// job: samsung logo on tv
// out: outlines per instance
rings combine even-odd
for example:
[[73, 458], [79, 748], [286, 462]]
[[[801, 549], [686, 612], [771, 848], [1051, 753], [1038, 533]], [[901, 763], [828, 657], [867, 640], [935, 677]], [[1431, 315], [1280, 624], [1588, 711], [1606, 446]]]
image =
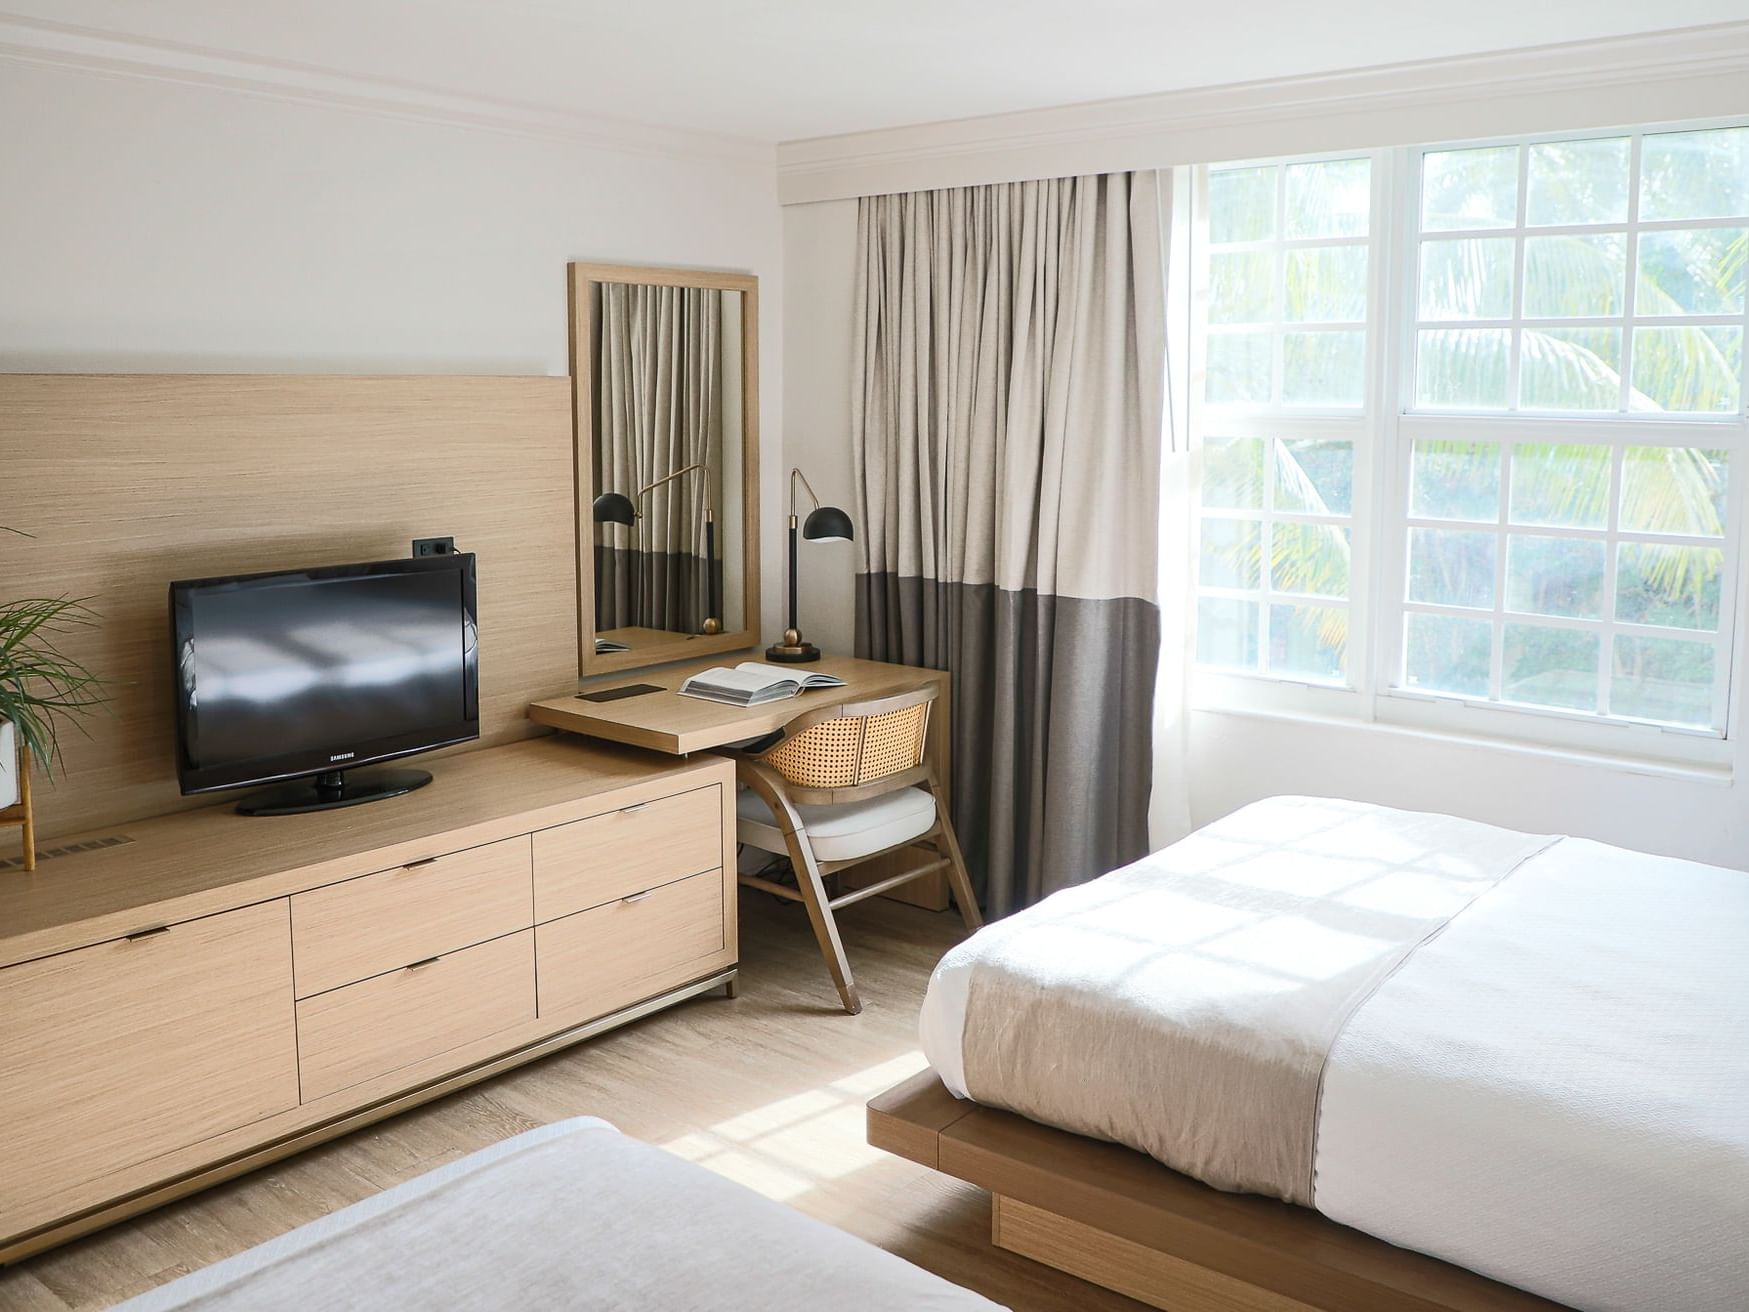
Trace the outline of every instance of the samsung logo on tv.
[[351, 759], [355, 756], [356, 752], [348, 752], [332, 755], [329, 759], [331, 763]]

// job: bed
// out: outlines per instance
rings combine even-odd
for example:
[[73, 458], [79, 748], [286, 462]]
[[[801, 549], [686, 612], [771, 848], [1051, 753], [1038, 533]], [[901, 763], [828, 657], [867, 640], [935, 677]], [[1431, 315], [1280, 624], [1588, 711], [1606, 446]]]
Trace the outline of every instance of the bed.
[[994, 1312], [998, 1306], [862, 1241], [655, 1148], [623, 1136], [605, 1121], [579, 1117], [520, 1134], [122, 1304], [128, 1312], [301, 1312], [362, 1308], [380, 1312], [554, 1308], [585, 1312], [631, 1309], [811, 1312], [834, 1306], [886, 1312]]
[[1163, 1306], [1203, 1279], [1241, 1308], [1574, 1308], [1738, 1312], [1749, 1304], [1749, 874], [1568, 839], [1329, 799], [1276, 798], [1250, 806], [1161, 852], [992, 925], [945, 956], [931, 981], [920, 1025], [931, 1072], [871, 1105], [871, 1140], [993, 1189], [997, 1238], [1072, 1270], [1102, 1241], [1131, 1294]]

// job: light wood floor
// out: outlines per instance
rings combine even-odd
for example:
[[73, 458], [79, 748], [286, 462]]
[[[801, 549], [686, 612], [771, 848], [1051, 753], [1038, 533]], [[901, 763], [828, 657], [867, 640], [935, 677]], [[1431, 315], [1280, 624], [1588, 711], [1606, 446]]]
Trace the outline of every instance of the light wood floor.
[[916, 1018], [930, 968], [962, 932], [957, 918], [877, 899], [846, 912], [839, 920], [866, 1009], [855, 1018], [841, 1012], [801, 909], [758, 893], [742, 893], [742, 991], [739, 999], [703, 998], [1, 1272], [0, 1310], [26, 1312], [103, 1308], [522, 1130], [579, 1114], [603, 1115], [627, 1133], [666, 1148], [827, 1221], [1021, 1312], [1117, 1312], [1142, 1306], [989, 1245], [989, 1199], [983, 1192], [867, 1147], [863, 1133], [863, 1102], [925, 1064], [917, 1049]]

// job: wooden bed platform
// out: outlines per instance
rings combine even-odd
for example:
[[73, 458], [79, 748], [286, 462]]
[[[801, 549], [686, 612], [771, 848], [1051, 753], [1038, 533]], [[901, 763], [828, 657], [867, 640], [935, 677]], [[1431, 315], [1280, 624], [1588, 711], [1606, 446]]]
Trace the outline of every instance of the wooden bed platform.
[[1313, 1211], [1262, 1197], [1224, 1193], [1182, 1175], [1133, 1150], [1039, 1125], [1019, 1116], [955, 1099], [928, 1068], [868, 1102], [867, 1135], [870, 1144], [991, 1191], [993, 1244], [1170, 1312], [1571, 1312], [1557, 1304], [1337, 1224]]

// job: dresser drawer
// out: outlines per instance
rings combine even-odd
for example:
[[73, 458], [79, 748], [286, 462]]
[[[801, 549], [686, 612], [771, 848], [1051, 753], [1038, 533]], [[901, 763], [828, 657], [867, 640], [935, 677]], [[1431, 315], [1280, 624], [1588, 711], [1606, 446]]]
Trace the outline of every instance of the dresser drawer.
[[531, 839], [525, 835], [296, 894], [291, 899], [297, 995], [302, 998], [532, 926]]
[[[297, 1079], [288, 906], [283, 898], [0, 970], [0, 1234], [13, 1233], [53, 1218], [29, 1216], [29, 1200], [54, 1195], [60, 1206], [94, 1203], [104, 1196], [103, 1176], [297, 1106]], [[89, 1196], [75, 1187], [90, 1181]]]
[[533, 930], [523, 931], [308, 998], [297, 1002], [297, 1026], [303, 1102], [308, 1102], [535, 1018]]
[[724, 925], [724, 876], [714, 870], [537, 926], [540, 1014], [545, 1019], [581, 1020], [603, 1015], [730, 964]]
[[713, 785], [534, 833], [535, 917], [542, 922], [613, 901], [685, 877], [722, 867], [724, 856], [721, 786]]

